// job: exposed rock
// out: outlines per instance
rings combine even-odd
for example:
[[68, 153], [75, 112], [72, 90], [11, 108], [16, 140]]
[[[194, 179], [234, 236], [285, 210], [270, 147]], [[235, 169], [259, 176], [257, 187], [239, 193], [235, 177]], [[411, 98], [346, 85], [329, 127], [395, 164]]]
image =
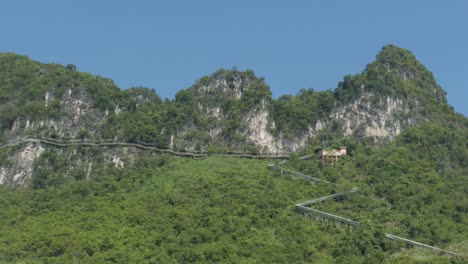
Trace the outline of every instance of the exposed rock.
[[232, 80], [228, 81], [222, 73], [220, 75], [212, 79], [207, 83], [200, 84], [195, 86], [195, 89], [199, 92], [206, 94], [212, 94], [223, 95], [227, 97], [233, 97], [237, 99], [241, 98], [244, 90], [250, 81], [249, 79], [242, 80], [241, 76], [235, 75]]
[[50, 92], [46, 92], [45, 99], [45, 106], [48, 107], [52, 98], [50, 94]]
[[[339, 108], [330, 116], [331, 119], [340, 122], [345, 136], [350, 136], [373, 137], [381, 141], [389, 141], [399, 134], [403, 128], [403, 125], [397, 114], [407, 114], [410, 110], [410, 106], [401, 99], [389, 97], [382, 97], [369, 93], [367, 93], [353, 102], [352, 104], [346, 105]], [[377, 106], [371, 102], [374, 98], [378, 98]]]
[[[446, 105], [445, 93], [437, 84], [430, 73], [408, 51], [392, 46], [386, 46], [377, 57], [376, 61], [368, 65], [362, 74], [346, 77], [324, 102], [325, 108], [308, 108], [306, 122], [297, 126], [286, 127], [291, 123], [283, 124], [274, 108], [278, 102], [271, 98], [271, 92], [262, 78], [257, 78], [252, 71], [222, 70], [200, 80], [190, 88], [179, 92], [174, 101], [163, 102], [153, 90], [137, 87], [122, 92], [109, 80], [82, 76], [75, 72], [70, 77], [71, 81], [60, 88], [42, 89], [34, 99], [33, 106], [46, 114], [38, 115], [34, 113], [19, 114], [4, 122], [3, 138], [12, 139], [29, 136], [68, 139], [88, 138], [100, 140], [111, 138], [115, 140], [141, 140], [138, 134], [147, 132], [150, 139], [157, 139], [169, 148], [190, 151], [206, 151], [213, 147], [218, 150], [259, 152], [265, 154], [291, 153], [306, 146], [309, 141], [317, 137], [324, 128], [346, 136], [358, 138], [372, 137], [376, 144], [383, 144], [390, 141], [407, 127], [429, 119], [428, 109], [436, 104]], [[94, 167], [103, 165], [120, 168], [131, 166], [142, 152], [130, 147], [101, 148], [99, 158], [93, 153], [81, 152], [72, 147], [59, 150], [71, 161], [67, 172], [82, 171], [85, 178], [93, 177]], [[39, 143], [30, 143], [19, 148], [11, 148], [9, 155], [17, 158], [0, 164], [0, 184], [22, 184], [33, 175], [35, 162], [47, 146]], [[122, 125], [129, 116], [142, 119], [135, 123], [129, 122], [137, 128], [127, 135]], [[9, 98], [7, 103], [0, 105], [0, 114], [4, 106], [14, 112], [15, 108], [9, 108], [17, 99]], [[301, 110], [307, 107], [308, 101], [301, 101]], [[288, 115], [296, 111], [285, 111]], [[321, 110], [315, 115], [315, 109]]]
[[[105, 117], [108, 113], [99, 110], [93, 107], [93, 100], [89, 94], [83, 89], [78, 87], [67, 89], [60, 101], [61, 113], [60, 117], [56, 118], [48, 118], [40, 120], [35, 120], [27, 118], [18, 118], [14, 121], [10, 131], [11, 136], [19, 136], [23, 135], [28, 131], [38, 130], [48, 133], [42, 135], [46, 136], [53, 135], [60, 138], [67, 137], [77, 137], [79, 131], [85, 128], [88, 131], [92, 134], [105, 121]], [[45, 105], [49, 106], [52, 99], [51, 93], [49, 91], [44, 95]], [[115, 112], [118, 113], [122, 110], [116, 107]]]
[[44, 147], [39, 144], [30, 143], [23, 146], [15, 152], [15, 159], [10, 159], [9, 162], [10, 162], [9, 166], [4, 166], [0, 167], [0, 183], [4, 184], [13, 185], [20, 185], [24, 184], [27, 180], [31, 178], [34, 166], [33, 167], [35, 160], [44, 152]]
[[255, 109], [247, 114], [244, 119], [247, 124], [247, 129], [243, 132], [246, 137], [258, 148], [260, 153], [277, 153], [281, 152], [281, 148], [278, 147], [277, 141], [271, 133], [270, 129], [275, 127], [274, 121], [270, 118], [270, 114], [267, 108], [267, 102], [263, 99], [257, 109]]
[[112, 162], [116, 168], [123, 168], [125, 164], [121, 159], [119, 156], [116, 156], [112, 157]]

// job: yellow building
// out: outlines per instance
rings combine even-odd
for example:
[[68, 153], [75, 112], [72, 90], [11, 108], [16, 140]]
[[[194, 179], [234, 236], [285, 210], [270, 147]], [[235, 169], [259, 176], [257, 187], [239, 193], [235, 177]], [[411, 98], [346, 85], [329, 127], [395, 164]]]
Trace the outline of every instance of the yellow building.
[[343, 155], [347, 155], [347, 148], [345, 147], [341, 147], [338, 149], [320, 149], [316, 151], [318, 158], [320, 158], [322, 163], [328, 165], [334, 165], [334, 163], [338, 161]]

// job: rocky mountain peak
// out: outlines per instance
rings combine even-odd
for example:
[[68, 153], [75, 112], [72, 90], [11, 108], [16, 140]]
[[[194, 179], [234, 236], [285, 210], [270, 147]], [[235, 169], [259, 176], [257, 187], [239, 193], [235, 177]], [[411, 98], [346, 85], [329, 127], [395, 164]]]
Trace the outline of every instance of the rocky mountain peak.
[[[20, 138], [53, 138], [57, 140], [108, 140], [131, 143], [137, 142], [190, 151], [248, 151], [252, 153], [280, 154], [289, 153], [305, 147], [315, 139], [327, 142], [328, 138], [351, 137], [362, 140], [371, 140], [377, 144], [382, 145], [392, 140], [405, 129], [426, 121], [443, 120], [452, 113], [445, 99], [445, 92], [438, 86], [430, 72], [407, 50], [387, 44], [361, 74], [345, 76], [336, 89], [325, 91], [303, 90], [296, 96], [283, 96], [278, 99], [273, 99], [268, 85], [252, 71], [226, 70], [222, 69], [202, 78], [191, 87], [178, 92], [174, 100], [161, 100], [154, 90], [143, 88], [120, 90], [111, 80], [78, 71], [73, 67], [35, 62], [26, 57], [9, 54], [0, 54], [0, 138], [0, 144], [6, 140], [16, 140]], [[31, 177], [33, 170], [27, 170], [40, 153], [39, 147], [45, 147], [39, 142], [29, 142], [35, 150], [27, 153], [39, 153], [27, 157], [12, 151], [11, 157], [25, 157], [0, 164], [3, 178], [11, 182], [19, 182], [19, 171], [27, 171], [22, 180]], [[110, 163], [121, 159], [111, 158]]]
[[[422, 64], [417, 59], [410, 51], [393, 45], [385, 45], [377, 55], [375, 61], [367, 65], [362, 73], [352, 76], [345, 76], [344, 80], [340, 82], [335, 92], [341, 103], [347, 103], [358, 98], [372, 94], [375, 99], [369, 98], [372, 102], [379, 102], [379, 98], [388, 97], [399, 98], [408, 102], [412, 101], [415, 106], [419, 105], [420, 109], [425, 108], [430, 108], [434, 110], [447, 108], [447, 101], [445, 96], [445, 92], [437, 83], [432, 73]], [[373, 106], [378, 108], [378, 104]]]
[[220, 94], [225, 96], [232, 97], [239, 99], [241, 98], [243, 92], [246, 88], [250, 82], [249, 76], [244, 76], [245, 74], [236, 70], [230, 70], [230, 71], [221, 69], [209, 76], [206, 76], [200, 79], [193, 87], [196, 92], [207, 95]]
[[397, 75], [402, 81], [414, 81], [419, 80], [433, 85], [431, 86], [437, 86], [436, 82], [432, 74], [409, 50], [390, 44], [383, 47], [376, 57], [375, 61], [367, 66], [364, 72], [370, 74], [377, 72], [382, 76], [389, 73]]
[[[204, 96], [209, 95], [214, 95], [233, 98], [240, 100], [246, 91], [259, 88], [259, 84], [266, 86], [263, 79], [256, 76], [254, 72], [250, 70], [242, 71], [235, 69], [229, 70], [221, 69], [210, 75], [203, 77], [195, 84], [191, 88], [194, 92]], [[269, 88], [263, 90], [270, 94]]]

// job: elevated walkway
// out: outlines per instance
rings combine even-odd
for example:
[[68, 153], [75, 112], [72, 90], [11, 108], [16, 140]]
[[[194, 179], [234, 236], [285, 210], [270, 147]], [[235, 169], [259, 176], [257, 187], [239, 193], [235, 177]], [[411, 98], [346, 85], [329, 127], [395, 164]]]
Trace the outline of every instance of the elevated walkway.
[[[359, 222], [315, 209], [309, 207], [320, 202], [346, 195], [352, 193], [359, 191], [355, 187], [348, 191], [325, 196], [301, 203], [295, 205], [295, 210], [307, 216], [311, 215], [332, 220], [338, 222], [348, 225], [366, 227]], [[313, 183], [317, 182], [321, 182], [334, 185], [335, 186], [339, 186], [338, 184], [334, 183], [301, 173], [286, 169], [279, 166], [287, 163], [287, 160], [284, 160], [276, 164], [272, 164], [268, 165], [267, 169], [283, 174], [287, 174], [293, 176], [302, 178], [308, 181]], [[385, 236], [390, 239], [403, 241], [409, 245], [420, 247], [431, 250], [454, 256], [458, 256], [457, 253], [449, 251], [429, 245], [387, 233], [385, 233]], [[313, 155], [307, 155], [297, 159], [301, 160], [306, 159]]]

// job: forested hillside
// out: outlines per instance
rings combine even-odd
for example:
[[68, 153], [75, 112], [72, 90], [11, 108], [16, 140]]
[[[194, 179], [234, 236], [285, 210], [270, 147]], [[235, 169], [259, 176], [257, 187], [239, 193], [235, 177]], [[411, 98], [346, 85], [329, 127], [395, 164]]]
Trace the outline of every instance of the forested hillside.
[[[35, 179], [31, 188], [16, 190], [3, 187], [1, 193], [0, 261], [5, 263], [26, 262], [62, 263], [66, 262], [95, 263], [112, 262], [175, 263], [247, 262], [286, 263], [310, 262], [316, 263], [462, 263], [468, 252], [467, 181], [466, 121], [460, 119], [464, 126], [448, 128], [428, 123], [405, 132], [389, 145], [381, 149], [349, 139], [332, 139], [332, 145], [349, 145], [351, 154], [333, 166], [321, 166], [317, 159], [298, 160], [293, 157], [287, 167], [339, 184], [335, 187], [319, 182], [314, 184], [285, 175], [276, 174], [266, 169], [270, 161], [227, 158], [192, 159], [149, 155], [140, 158], [134, 167], [125, 170], [104, 166], [97, 168], [92, 180], [65, 180], [61, 175], [64, 157], [57, 156], [57, 150], [50, 149], [41, 164], [40, 177]], [[294, 204], [316, 197], [324, 196], [355, 186], [360, 190], [343, 200], [319, 204], [318, 209], [360, 221], [364, 226], [351, 228], [341, 224], [306, 218], [294, 212]], [[440, 255], [423, 249], [413, 249], [384, 237], [384, 231], [457, 252], [459, 257]]]
[[[410, 51], [388, 44], [360, 74], [345, 77], [334, 90], [301, 89], [297, 94], [273, 98], [266, 82], [252, 71], [221, 70], [202, 78], [189, 88], [179, 91], [173, 100], [162, 100], [154, 90], [138, 87], [122, 90], [109, 79], [77, 71], [74, 65], [43, 64], [12, 53], [0, 53], [0, 263], [401, 263], [466, 263], [468, 259], [468, 119], [454, 111], [447, 102], [444, 90], [438, 85], [433, 76]], [[295, 205], [316, 198], [349, 191], [358, 190], [340, 198], [314, 204], [315, 209], [359, 222], [360, 226], [350, 226], [318, 217], [307, 218], [295, 210]], [[323, 164], [314, 154], [317, 149], [331, 149], [347, 146], [348, 154], [331, 166]], [[282, 162], [278, 157], [288, 157], [281, 167], [322, 179], [315, 183], [266, 169], [270, 164]], [[452, 255], [409, 246], [400, 241], [387, 239], [386, 232], [457, 253]], [[298, 158], [310, 154], [308, 160]]]

